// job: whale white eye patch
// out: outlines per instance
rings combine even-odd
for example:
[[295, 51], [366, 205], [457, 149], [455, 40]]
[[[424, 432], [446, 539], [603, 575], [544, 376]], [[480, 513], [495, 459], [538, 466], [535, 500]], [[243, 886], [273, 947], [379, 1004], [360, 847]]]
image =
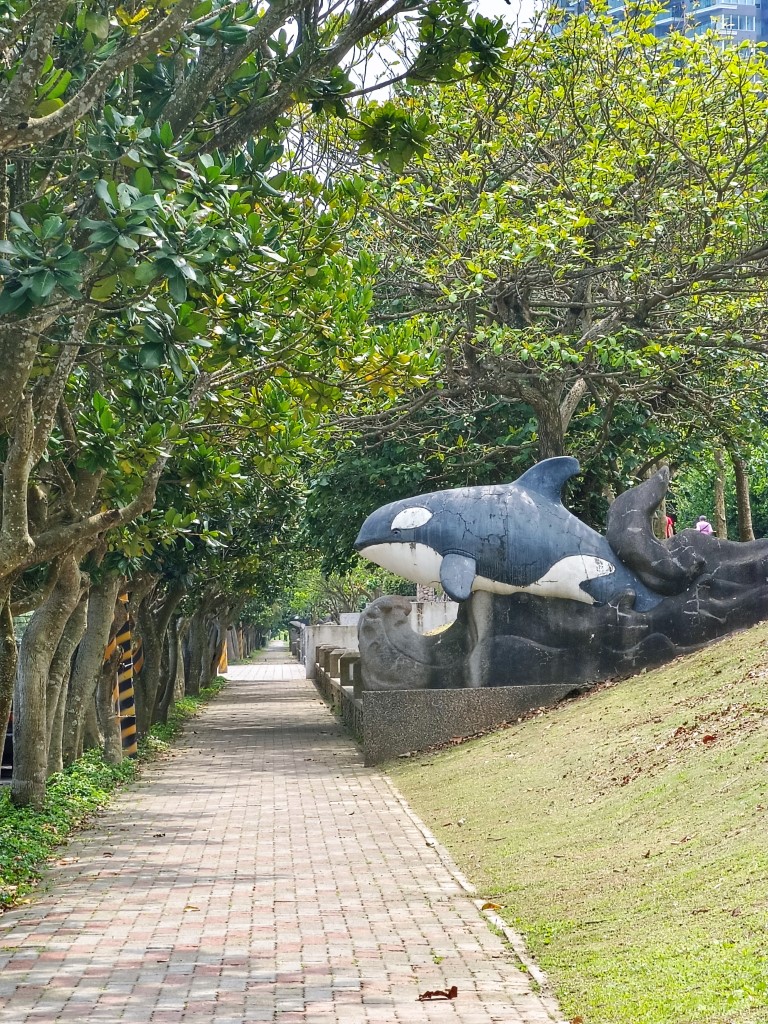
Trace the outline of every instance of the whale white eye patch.
[[391, 525], [391, 529], [408, 529], [421, 526], [428, 522], [432, 517], [434, 513], [423, 507], [416, 506], [401, 510], [394, 518]]

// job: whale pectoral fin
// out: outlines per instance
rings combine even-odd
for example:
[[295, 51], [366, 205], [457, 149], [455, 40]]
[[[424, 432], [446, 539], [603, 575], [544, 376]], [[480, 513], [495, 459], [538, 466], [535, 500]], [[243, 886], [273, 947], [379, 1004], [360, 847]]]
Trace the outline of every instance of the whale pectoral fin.
[[471, 595], [476, 573], [476, 563], [474, 559], [468, 556], [453, 553], [445, 556], [442, 561], [440, 571], [440, 581], [443, 588], [450, 598], [455, 601], [464, 601]]

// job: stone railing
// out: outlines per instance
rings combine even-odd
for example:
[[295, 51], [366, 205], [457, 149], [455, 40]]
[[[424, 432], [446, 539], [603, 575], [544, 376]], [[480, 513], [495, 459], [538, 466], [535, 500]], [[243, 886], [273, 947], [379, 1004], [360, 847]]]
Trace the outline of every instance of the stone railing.
[[295, 655], [304, 666], [308, 678], [315, 680], [317, 660], [317, 648], [322, 647], [329, 647], [338, 648], [354, 652], [358, 652], [358, 633], [357, 620], [360, 616], [355, 616], [354, 623], [339, 624], [335, 623], [324, 623], [304, 626], [300, 633]]
[[317, 688], [334, 713], [338, 714], [345, 726], [361, 745], [364, 739], [363, 722], [362, 679], [360, 657], [359, 652], [337, 647], [329, 644], [317, 646], [315, 652], [314, 681]]

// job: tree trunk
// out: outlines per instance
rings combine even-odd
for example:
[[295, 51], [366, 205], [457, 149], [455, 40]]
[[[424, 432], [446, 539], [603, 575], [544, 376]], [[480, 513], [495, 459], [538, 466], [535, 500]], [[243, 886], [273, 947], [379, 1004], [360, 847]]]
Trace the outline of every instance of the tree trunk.
[[95, 702], [96, 714], [101, 735], [105, 761], [109, 764], [120, 764], [123, 758], [122, 749], [121, 722], [118, 708], [117, 693], [117, 670], [119, 654], [117, 649], [113, 655], [102, 664], [102, 671], [97, 685]]
[[72, 657], [85, 631], [88, 603], [87, 595], [84, 593], [66, 624], [51, 665], [46, 690], [46, 703], [48, 758], [48, 775], [61, 771], [63, 765], [62, 734], [67, 691], [72, 669]]
[[53, 718], [51, 737], [48, 753], [48, 772], [49, 776], [62, 770], [64, 766], [63, 755], [63, 736], [68, 686], [66, 682], [60, 689], [56, 708]]
[[180, 618], [172, 621], [166, 631], [165, 637], [166, 665], [166, 674], [158, 703], [157, 716], [158, 721], [166, 723], [171, 705], [184, 694], [184, 682], [183, 659], [181, 655], [181, 645], [184, 620]]
[[211, 653], [208, 678], [205, 684], [208, 687], [218, 675], [218, 667], [226, 645], [227, 625], [226, 620], [220, 617], [212, 622], [212, 628], [211, 643], [210, 647]]
[[242, 657], [239, 633], [236, 625], [234, 625], [227, 630], [227, 641], [228, 659], [232, 662], [240, 661]]
[[46, 690], [51, 664], [65, 627], [80, 599], [81, 576], [76, 555], [70, 554], [63, 557], [57, 568], [56, 582], [49, 596], [35, 612], [26, 628], [20, 647], [14, 699], [14, 771], [11, 787], [11, 799], [16, 806], [42, 807], [45, 801], [48, 764]]
[[[103, 749], [105, 740], [98, 718], [98, 714], [96, 705], [97, 695], [95, 690], [87, 703], [82, 733], [82, 745], [78, 756], [81, 756], [84, 751], [94, 749]], [[100, 681], [97, 680], [96, 687], [97, 689]]]
[[93, 704], [96, 690], [101, 674], [105, 652], [115, 611], [115, 606], [122, 579], [118, 577], [108, 577], [90, 590], [86, 630], [78, 649], [69, 689], [65, 715], [64, 744], [64, 764], [71, 764], [82, 752], [86, 718]]
[[176, 608], [184, 596], [185, 588], [180, 584], [176, 584], [164, 597], [159, 607], [153, 610], [150, 603], [151, 595], [142, 602], [137, 612], [137, 625], [144, 647], [144, 662], [140, 675], [133, 681], [137, 694], [137, 727], [139, 736], [144, 736], [155, 720], [169, 680], [162, 680], [163, 651], [169, 624]]
[[738, 516], [739, 536], [739, 541], [751, 541], [755, 539], [752, 520], [749, 479], [743, 459], [734, 452], [730, 453], [735, 475], [736, 496]]
[[538, 456], [540, 460], [564, 455], [564, 436], [562, 420], [559, 403], [554, 400], [550, 402], [543, 402], [535, 407], [535, 412], [538, 431]]
[[204, 679], [204, 666], [209, 655], [208, 607], [204, 602], [195, 612], [191, 618], [187, 640], [188, 654], [188, 669], [186, 673], [185, 691], [187, 695], [195, 696], [199, 694]]
[[174, 621], [166, 632], [164, 643], [163, 659], [164, 673], [161, 686], [158, 692], [155, 717], [157, 722], [166, 724], [171, 704], [173, 700], [178, 672], [178, 644], [176, 638], [176, 625]]
[[190, 621], [188, 617], [181, 617], [174, 623], [177, 662], [175, 683], [173, 692], [172, 703], [183, 699], [185, 692], [186, 671], [185, 664], [185, 658], [186, 638], [188, 633]]
[[727, 527], [725, 501], [725, 467], [723, 451], [719, 448], [715, 448], [713, 454], [716, 470], [714, 484], [714, 503], [715, 533], [718, 538], [727, 539]]
[[17, 667], [17, 648], [15, 638], [13, 619], [10, 606], [9, 587], [5, 589], [4, 599], [0, 613], [0, 756], [4, 743], [12, 705], [14, 683]]

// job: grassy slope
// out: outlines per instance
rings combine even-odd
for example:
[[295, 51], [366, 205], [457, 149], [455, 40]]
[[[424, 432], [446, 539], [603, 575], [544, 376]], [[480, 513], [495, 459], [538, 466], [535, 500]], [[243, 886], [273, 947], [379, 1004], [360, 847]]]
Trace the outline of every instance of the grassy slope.
[[527, 721], [466, 744], [391, 765], [395, 782], [485, 895], [503, 908], [500, 913], [521, 933], [553, 981], [566, 1014], [594, 1024], [768, 1024], [768, 623], [657, 670], [610, 686]]

